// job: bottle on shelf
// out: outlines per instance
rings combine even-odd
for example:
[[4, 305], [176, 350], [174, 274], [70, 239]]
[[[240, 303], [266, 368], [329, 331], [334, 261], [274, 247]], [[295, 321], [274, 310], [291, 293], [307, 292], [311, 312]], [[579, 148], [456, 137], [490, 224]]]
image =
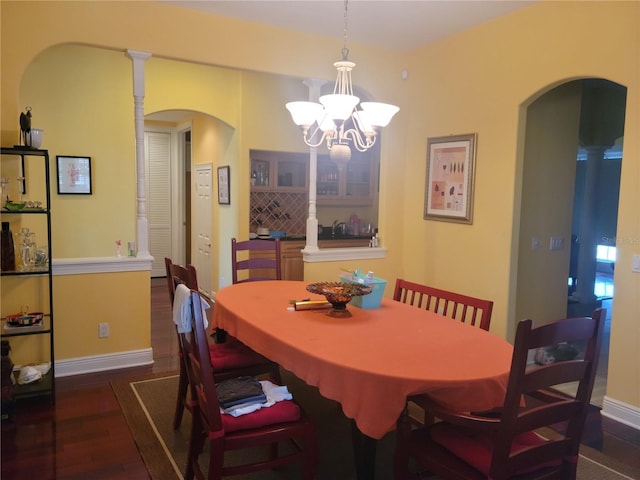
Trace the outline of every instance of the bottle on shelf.
[[2, 228], [0, 245], [1, 251], [1, 271], [11, 271], [15, 270], [15, 251], [13, 239], [13, 235], [10, 229], [10, 222], [2, 222]]
[[265, 181], [265, 177], [264, 166], [261, 162], [258, 166], [256, 185], [260, 186], [264, 186], [266, 185]]

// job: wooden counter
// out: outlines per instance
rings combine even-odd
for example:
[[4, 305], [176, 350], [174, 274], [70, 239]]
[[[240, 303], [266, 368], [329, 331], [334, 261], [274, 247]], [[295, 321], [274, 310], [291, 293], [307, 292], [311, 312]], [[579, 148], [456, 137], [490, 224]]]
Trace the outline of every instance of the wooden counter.
[[[283, 280], [304, 280], [304, 267], [303, 256], [301, 251], [306, 245], [306, 240], [285, 240], [281, 242], [281, 263]], [[318, 241], [318, 247], [322, 249], [335, 248], [342, 248], [365, 247], [369, 246], [369, 238], [339, 238], [341, 239], [321, 240]]]

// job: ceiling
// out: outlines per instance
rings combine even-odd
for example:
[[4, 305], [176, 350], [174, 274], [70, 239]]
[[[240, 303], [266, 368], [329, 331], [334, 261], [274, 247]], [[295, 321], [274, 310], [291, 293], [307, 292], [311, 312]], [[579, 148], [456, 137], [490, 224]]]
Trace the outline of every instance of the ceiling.
[[[399, 50], [406, 50], [418, 47], [533, 4], [536, 1], [513, 0], [351, 0], [348, 5], [347, 45], [352, 41]], [[157, 0], [188, 8], [304, 32], [334, 37], [342, 39], [344, 34], [344, 2], [340, 0], [232, 0], [219, 1], [198, 0]]]
[[[401, 51], [413, 49], [533, 4], [534, 0], [352, 0], [348, 4], [347, 47], [353, 41]], [[303, 32], [333, 37], [343, 40], [344, 32], [344, 0], [339, 0], [156, 0], [161, 2], [187, 8]], [[189, 112], [175, 110], [146, 115], [147, 119], [177, 122], [188, 116]]]

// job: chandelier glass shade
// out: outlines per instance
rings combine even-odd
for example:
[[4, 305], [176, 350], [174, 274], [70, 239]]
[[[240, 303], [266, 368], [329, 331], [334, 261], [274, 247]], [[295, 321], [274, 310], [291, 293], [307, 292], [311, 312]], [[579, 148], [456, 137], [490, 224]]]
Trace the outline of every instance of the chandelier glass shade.
[[319, 103], [308, 101], [296, 101], [287, 103], [286, 107], [289, 111], [295, 124], [302, 128], [304, 142], [311, 147], [318, 147], [325, 143], [330, 152], [330, 158], [340, 165], [350, 159], [352, 147], [361, 152], [367, 151], [374, 145], [380, 129], [388, 125], [393, 116], [400, 110], [398, 106], [376, 102], [360, 102], [360, 98], [353, 94], [351, 73], [356, 64], [348, 60], [349, 51], [346, 46], [347, 2], [345, 0], [345, 44], [342, 50], [342, 60], [333, 63], [338, 72], [333, 94], [319, 96]]

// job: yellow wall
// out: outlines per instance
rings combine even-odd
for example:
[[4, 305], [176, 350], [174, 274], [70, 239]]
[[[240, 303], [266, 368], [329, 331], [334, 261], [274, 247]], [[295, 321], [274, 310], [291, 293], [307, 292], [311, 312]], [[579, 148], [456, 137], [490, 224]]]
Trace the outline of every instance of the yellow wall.
[[[124, 244], [129, 240], [135, 240], [135, 180], [135, 152], [133, 130], [133, 99], [131, 91], [131, 62], [120, 52], [76, 46], [53, 48], [37, 56], [23, 73], [19, 90], [14, 93], [19, 96], [18, 107], [23, 110], [26, 105], [32, 106], [32, 126], [44, 129], [42, 148], [49, 149], [50, 163], [52, 211], [56, 213], [52, 227], [52, 243], [54, 258], [70, 258], [100, 256], [115, 256], [115, 241], [121, 239]], [[56, 187], [56, 155], [85, 156], [91, 157], [92, 177], [92, 195], [58, 195]], [[13, 103], [3, 101], [3, 132], [15, 132], [17, 121], [10, 121], [4, 117], [4, 106]], [[3, 134], [2, 145], [14, 145], [18, 139]], [[95, 217], [100, 216], [100, 231], [95, 230]], [[3, 88], [7, 70], [3, 67]], [[3, 41], [3, 57], [6, 42]]]
[[[151, 338], [149, 324], [150, 291], [147, 271], [139, 272], [109, 273], [56, 276], [54, 283], [55, 301], [54, 299], [55, 327], [55, 348], [58, 353], [57, 358], [69, 358], [108, 354], [114, 352], [123, 352], [151, 347]], [[98, 324], [103, 322], [109, 323], [110, 334], [108, 338], [97, 338]]]
[[[496, 302], [491, 330], [509, 336], [516, 322], [514, 289], [517, 281], [518, 232], [520, 227], [520, 191], [524, 142], [523, 107], [555, 85], [572, 79], [594, 76], [611, 80], [628, 87], [624, 150], [618, 219], [618, 237], [626, 239], [618, 244], [618, 266], [615, 273], [615, 293], [607, 395], [633, 405], [640, 405], [640, 330], [638, 322], [640, 309], [640, 275], [631, 272], [631, 255], [640, 251], [639, 195], [640, 163], [638, 106], [640, 102], [640, 5], [636, 2], [543, 2], [427, 46], [411, 54], [411, 97], [413, 102], [408, 130], [407, 158], [412, 167], [404, 171], [404, 190], [419, 193], [424, 187], [424, 157], [426, 137], [476, 131], [478, 135], [473, 227], [435, 222], [420, 222], [422, 204], [406, 201], [404, 212], [403, 273], [406, 277], [492, 299]], [[382, 230], [388, 239], [391, 232]]]
[[[355, 44], [350, 45], [356, 68], [353, 81], [366, 86], [375, 98], [399, 105], [402, 109], [385, 132], [381, 146], [380, 228], [387, 258], [371, 262], [378, 276], [391, 280], [399, 276], [495, 300], [491, 331], [509, 337], [517, 319], [515, 315], [522, 179], [526, 106], [555, 85], [573, 79], [593, 76], [609, 79], [627, 87], [627, 105], [618, 226], [618, 254], [607, 396], [640, 409], [640, 328], [638, 324], [640, 275], [631, 273], [631, 255], [640, 253], [640, 158], [638, 105], [640, 101], [640, 4], [636, 2], [540, 2], [525, 9], [410, 52], [397, 52]], [[341, 40], [315, 37], [149, 2], [2, 2], [2, 145], [17, 143], [17, 116], [27, 103], [34, 107], [34, 123], [45, 130], [45, 146], [53, 152], [91, 151], [104, 162], [113, 162], [114, 169], [98, 177], [113, 182], [116, 168], [123, 178], [121, 187], [99, 185], [115, 203], [123, 190], [127, 199], [114, 210], [121, 214], [108, 231], [123, 230], [123, 236], [134, 232], [133, 191], [133, 104], [130, 94], [130, 65], [122, 52], [128, 48], [154, 53], [154, 58], [182, 59], [199, 65], [185, 65], [189, 72], [208, 75], [205, 65], [217, 65], [210, 73], [217, 81], [218, 66], [298, 77], [334, 78], [332, 64], [338, 57]], [[112, 125], [111, 113], [104, 113], [100, 95], [82, 106], [75, 103], [67, 83], [60, 83], [60, 105], [54, 96], [46, 96], [48, 77], [65, 78], [52, 63], [46, 77], [33, 77], [31, 69], [45, 67], [36, 56], [51, 45], [71, 42], [107, 47], [115, 52], [95, 50], [95, 59], [115, 67], [116, 80], [115, 108], [129, 112], [112, 128], [91, 137], [73, 136], [74, 116], [82, 109], [92, 111], [94, 123], [103, 114]], [[427, 137], [477, 132], [478, 136], [473, 225], [422, 220]], [[203, 96], [205, 108], [201, 108], [198, 96], [184, 93], [200, 111], [221, 118], [235, 129], [229, 144], [241, 177], [247, 178], [248, 148], [276, 148], [287, 151], [293, 128], [285, 112], [261, 111], [252, 107], [270, 98], [254, 88], [260, 74], [242, 76], [223, 116], [208, 108], [213, 97]], [[151, 85], [149, 103], [157, 110], [182, 103], [174, 84], [164, 103]], [[233, 230], [248, 208], [242, 199], [237, 206], [219, 213]], [[305, 97], [304, 91], [269, 89], [274, 104]], [[310, 264], [307, 278], [334, 276], [337, 265]], [[112, 213], [102, 202], [94, 211], [77, 213], [90, 225], [95, 217]], [[110, 255], [109, 239], [98, 239], [95, 233], [87, 243], [101, 250], [95, 255]], [[71, 237], [65, 239], [70, 256], [85, 250]], [[13, 40], [21, 37], [26, 24], [31, 32], [21, 43]], [[402, 81], [399, 72], [407, 68], [410, 80]], [[186, 77], [177, 70], [174, 78], [182, 82]], [[72, 222], [59, 220], [67, 229]], [[71, 208], [56, 213], [64, 217]], [[249, 188], [239, 180], [238, 189]]]

